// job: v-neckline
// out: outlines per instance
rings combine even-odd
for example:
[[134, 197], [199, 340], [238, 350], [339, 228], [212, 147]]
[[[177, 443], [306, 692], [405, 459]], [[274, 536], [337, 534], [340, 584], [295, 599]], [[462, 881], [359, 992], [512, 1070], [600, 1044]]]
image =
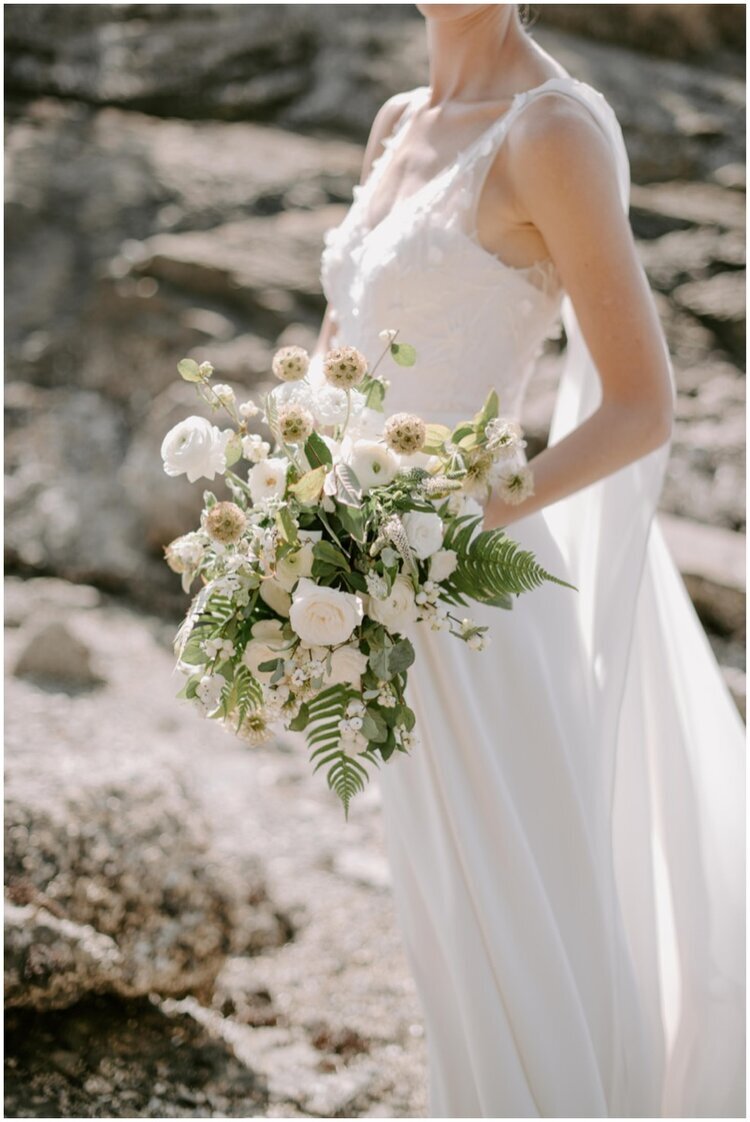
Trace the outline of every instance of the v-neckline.
[[487, 134], [507, 120], [521, 99], [544, 88], [554, 82], [570, 82], [577, 85], [587, 84], [569, 75], [551, 77], [538, 85], [522, 91], [517, 91], [511, 98], [507, 109], [497, 117], [470, 142], [457, 152], [448, 164], [409, 195], [394, 202], [381, 219], [371, 226], [365, 225], [361, 214], [364, 197], [371, 201], [372, 188], [379, 179], [387, 155], [391, 152], [413, 112], [419, 97], [430, 90], [429, 86], [415, 87], [405, 108], [391, 132], [382, 140], [383, 150], [372, 163], [369, 176], [365, 183], [359, 186], [358, 199], [360, 214], [358, 225], [363, 241], [375, 233], [399, 210], [411, 205], [433, 185], [437, 183], [464, 160], [476, 146], [486, 138]]

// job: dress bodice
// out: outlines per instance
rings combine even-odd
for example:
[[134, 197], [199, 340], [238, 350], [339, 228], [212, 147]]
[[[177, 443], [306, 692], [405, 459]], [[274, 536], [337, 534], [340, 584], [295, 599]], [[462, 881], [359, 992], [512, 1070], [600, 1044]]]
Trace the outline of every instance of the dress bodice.
[[564, 76], [515, 95], [509, 108], [435, 176], [409, 197], [398, 201], [387, 216], [370, 229], [366, 217], [367, 204], [413, 111], [430, 93], [425, 85], [410, 91], [405, 108], [372, 165], [366, 183], [353, 187], [352, 202], [341, 223], [325, 231], [320, 276], [323, 290], [339, 324], [334, 343], [355, 345], [373, 362], [384, 346], [378, 335], [384, 328], [398, 328], [400, 340], [415, 345], [418, 360], [414, 368], [401, 368], [387, 358], [380, 369], [390, 380], [388, 410], [412, 410], [431, 420], [452, 420], [475, 412], [491, 387], [499, 392], [502, 413], [518, 416], [529, 378], [546, 339], [559, 333], [563, 288], [555, 264], [548, 258], [522, 269], [505, 264], [478, 242], [475, 218], [482, 183], [512, 121], [532, 98], [551, 91], [570, 95], [590, 106], [603, 96], [586, 83]]

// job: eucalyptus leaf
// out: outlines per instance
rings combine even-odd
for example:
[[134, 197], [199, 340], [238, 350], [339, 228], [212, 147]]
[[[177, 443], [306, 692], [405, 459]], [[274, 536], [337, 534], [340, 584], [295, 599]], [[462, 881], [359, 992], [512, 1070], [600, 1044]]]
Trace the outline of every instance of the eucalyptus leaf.
[[180, 361], [177, 365], [178, 372], [185, 381], [196, 383], [204, 381], [203, 377], [200, 373], [198, 363], [191, 359], [185, 358]]
[[319, 498], [322, 491], [326, 472], [325, 466], [321, 465], [304, 474], [297, 482], [291, 485], [289, 489], [302, 504], [308, 505], [316, 502]]
[[393, 342], [390, 346], [390, 353], [395, 362], [402, 366], [413, 366], [416, 362], [416, 350], [411, 344]]

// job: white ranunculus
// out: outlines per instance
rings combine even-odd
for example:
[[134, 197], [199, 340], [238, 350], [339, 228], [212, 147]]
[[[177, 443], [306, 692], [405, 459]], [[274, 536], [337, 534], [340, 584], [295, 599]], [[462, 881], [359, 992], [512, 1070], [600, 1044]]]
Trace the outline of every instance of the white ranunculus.
[[348, 462], [355, 474], [361, 486], [363, 492], [367, 492], [370, 488], [390, 483], [395, 477], [399, 468], [398, 460], [394, 454], [386, 445], [372, 440], [360, 439], [353, 442], [348, 457]]
[[289, 592], [285, 590], [279, 582], [273, 578], [267, 578], [261, 581], [259, 588], [259, 592], [261, 599], [279, 615], [284, 617], [288, 617], [290, 613], [291, 599]]
[[300, 548], [286, 555], [278, 563], [276, 567], [276, 578], [286, 591], [291, 592], [300, 577], [309, 577], [312, 573], [312, 568], [314, 559], [312, 543], [301, 543]]
[[441, 548], [443, 540], [444, 529], [442, 521], [438, 514], [419, 511], [410, 511], [402, 515], [402, 522], [410, 545], [417, 558], [424, 560]]
[[423, 468], [430, 471], [437, 457], [421, 451], [411, 453], [399, 453], [398, 458], [400, 466], [404, 471], [414, 467]]
[[417, 617], [417, 608], [414, 591], [411, 581], [401, 573], [396, 579], [389, 595], [385, 600], [380, 600], [370, 596], [368, 603], [368, 614], [374, 619], [385, 626], [389, 631], [397, 633], [402, 631], [406, 625], [415, 622]]
[[193, 482], [202, 477], [213, 479], [216, 473], [222, 474], [227, 468], [225, 451], [228, 435], [203, 417], [193, 415], [171, 428], [164, 438], [161, 445], [161, 454], [166, 474], [176, 476], [185, 473], [189, 481]]
[[454, 550], [444, 549], [440, 549], [430, 557], [429, 578], [433, 581], [439, 582], [448, 578], [456, 569], [458, 561], [457, 554]]
[[361, 685], [361, 676], [367, 668], [367, 657], [354, 645], [350, 644], [345, 646], [339, 647], [332, 652], [331, 661], [331, 673], [324, 678], [327, 686], [337, 684], [348, 684], [358, 690]]
[[293, 595], [289, 616], [292, 627], [301, 640], [310, 645], [332, 646], [348, 641], [355, 627], [362, 621], [363, 610], [361, 598], [353, 594], [317, 585], [313, 580], [303, 577], [298, 582]]
[[[342, 424], [347, 416], [347, 396], [345, 391], [324, 382], [321, 386], [316, 387], [310, 403], [310, 407], [318, 424], [322, 426], [332, 426]], [[353, 389], [350, 394], [352, 399], [350, 413], [354, 413], [361, 408], [361, 403], [365, 400], [364, 395]]]
[[364, 406], [358, 411], [353, 411], [346, 431], [351, 436], [363, 439], [375, 439], [382, 436], [384, 421], [384, 414], [380, 411]]
[[256, 464], [248, 470], [247, 478], [254, 504], [266, 498], [283, 496], [286, 485], [286, 477], [289, 465], [288, 461], [279, 457], [271, 457]]

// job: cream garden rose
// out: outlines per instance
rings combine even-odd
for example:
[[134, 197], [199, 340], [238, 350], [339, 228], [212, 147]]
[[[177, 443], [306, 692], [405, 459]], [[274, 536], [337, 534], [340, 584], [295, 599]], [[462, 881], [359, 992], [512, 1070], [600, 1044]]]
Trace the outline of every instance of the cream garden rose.
[[429, 568], [429, 576], [432, 581], [439, 582], [444, 580], [451, 576], [457, 567], [458, 559], [457, 553], [453, 550], [447, 549], [440, 549], [431, 556]]
[[346, 684], [356, 689], [361, 689], [361, 676], [367, 668], [368, 658], [354, 645], [347, 645], [336, 648], [331, 654], [331, 673], [325, 677], [325, 685]]
[[259, 588], [259, 594], [262, 600], [279, 615], [285, 617], [289, 616], [291, 604], [291, 598], [289, 592], [274, 578], [270, 577], [261, 581]]
[[165, 473], [171, 476], [185, 474], [190, 483], [200, 478], [213, 479], [217, 473], [222, 475], [226, 468], [226, 444], [232, 434], [231, 430], [222, 431], [205, 418], [193, 415], [174, 426], [163, 439], [160, 450]]
[[368, 615], [391, 631], [398, 633], [407, 625], [416, 621], [417, 617], [417, 607], [414, 590], [411, 582], [404, 574], [399, 574], [396, 579], [389, 595], [383, 601], [370, 596], [367, 609]]
[[410, 545], [415, 555], [422, 560], [426, 559], [442, 547], [444, 530], [442, 521], [437, 513], [414, 511], [410, 511], [402, 515], [402, 522]]
[[346, 642], [363, 617], [363, 607], [361, 599], [357, 595], [318, 585], [310, 578], [301, 578], [294, 591], [289, 616], [292, 627], [301, 640], [310, 645], [334, 646]]

